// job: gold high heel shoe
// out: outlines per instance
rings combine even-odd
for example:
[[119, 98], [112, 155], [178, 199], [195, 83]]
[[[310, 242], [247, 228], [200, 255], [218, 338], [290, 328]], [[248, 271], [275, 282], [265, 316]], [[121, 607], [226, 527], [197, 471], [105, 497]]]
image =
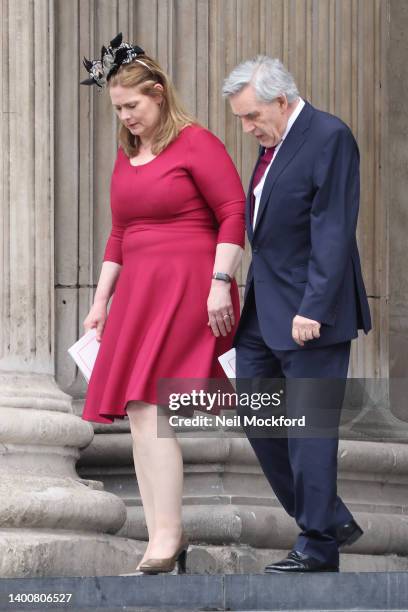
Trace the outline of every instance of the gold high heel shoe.
[[119, 574], [119, 576], [137, 576], [145, 574], [141, 571], [140, 570], [140, 564], [139, 564], [136, 569], [136, 571], [131, 573]]
[[177, 564], [179, 574], [186, 573], [186, 558], [189, 544], [187, 538], [183, 535], [179, 546], [173, 556], [165, 559], [147, 559], [144, 563], [139, 566], [139, 570], [143, 573], [150, 574], [167, 573], [172, 572]]

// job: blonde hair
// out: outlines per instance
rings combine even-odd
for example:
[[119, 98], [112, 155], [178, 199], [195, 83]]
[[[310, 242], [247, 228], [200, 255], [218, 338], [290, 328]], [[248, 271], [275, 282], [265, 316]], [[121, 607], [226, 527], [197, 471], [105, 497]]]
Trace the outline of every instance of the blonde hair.
[[[139, 87], [142, 94], [153, 97], [162, 96], [162, 101], [160, 107], [160, 120], [152, 144], [152, 154], [157, 155], [173, 141], [184, 127], [198, 122], [186, 112], [179, 101], [174, 87], [169, 77], [154, 60], [144, 54], [141, 59], [137, 59], [127, 64], [122, 64], [118, 71], [108, 80], [108, 88], [118, 85], [125, 87]], [[137, 155], [140, 145], [140, 138], [133, 135], [122, 123], [119, 130], [119, 143], [128, 157], [133, 157]], [[158, 83], [162, 85], [163, 91], [153, 86]]]

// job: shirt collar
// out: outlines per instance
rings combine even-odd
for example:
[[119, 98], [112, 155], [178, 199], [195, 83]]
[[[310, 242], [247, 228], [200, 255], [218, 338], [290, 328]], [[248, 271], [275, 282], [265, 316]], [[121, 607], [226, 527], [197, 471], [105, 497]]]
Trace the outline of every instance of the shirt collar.
[[281, 142], [284, 141], [297, 118], [305, 105], [305, 101], [299, 96], [297, 105], [290, 116], [288, 120], [286, 129], [282, 137]]

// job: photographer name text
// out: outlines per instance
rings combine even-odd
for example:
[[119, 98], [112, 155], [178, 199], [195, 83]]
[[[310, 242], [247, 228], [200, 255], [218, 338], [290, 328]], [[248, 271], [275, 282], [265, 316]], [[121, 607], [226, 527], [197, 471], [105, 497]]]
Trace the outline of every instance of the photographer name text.
[[214, 415], [210, 416], [204, 415], [199, 415], [189, 418], [176, 415], [169, 416], [169, 422], [172, 426], [195, 427], [211, 427], [215, 426], [232, 427], [306, 427], [305, 416], [297, 418], [292, 418], [281, 416], [261, 417], [257, 415], [246, 416], [236, 415], [228, 417], [224, 415]]

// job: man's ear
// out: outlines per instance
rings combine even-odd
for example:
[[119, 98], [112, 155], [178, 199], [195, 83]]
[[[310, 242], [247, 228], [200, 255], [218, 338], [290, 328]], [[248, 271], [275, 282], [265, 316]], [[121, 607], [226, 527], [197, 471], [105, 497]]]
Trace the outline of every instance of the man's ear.
[[282, 112], [284, 112], [286, 111], [288, 107], [288, 103], [287, 98], [285, 94], [281, 94], [275, 99], [278, 101], [279, 107]]

